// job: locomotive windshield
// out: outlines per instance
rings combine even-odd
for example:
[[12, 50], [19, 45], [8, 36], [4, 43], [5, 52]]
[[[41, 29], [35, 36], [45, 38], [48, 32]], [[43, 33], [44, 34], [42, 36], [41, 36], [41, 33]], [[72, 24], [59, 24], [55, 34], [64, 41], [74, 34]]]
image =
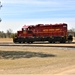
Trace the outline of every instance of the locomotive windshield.
[[22, 28], [22, 31], [26, 31], [28, 29], [26, 28]]
[[26, 28], [22, 29], [25, 31], [28, 29]]

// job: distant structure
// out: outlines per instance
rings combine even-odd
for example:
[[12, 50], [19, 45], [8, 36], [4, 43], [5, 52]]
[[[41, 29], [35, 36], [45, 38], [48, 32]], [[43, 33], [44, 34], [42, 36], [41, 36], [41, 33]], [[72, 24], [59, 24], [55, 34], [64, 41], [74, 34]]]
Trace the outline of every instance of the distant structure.
[[[1, 3], [0, 1], [0, 3], [0, 10], [2, 6]], [[2, 21], [0, 17], [0, 23]]]

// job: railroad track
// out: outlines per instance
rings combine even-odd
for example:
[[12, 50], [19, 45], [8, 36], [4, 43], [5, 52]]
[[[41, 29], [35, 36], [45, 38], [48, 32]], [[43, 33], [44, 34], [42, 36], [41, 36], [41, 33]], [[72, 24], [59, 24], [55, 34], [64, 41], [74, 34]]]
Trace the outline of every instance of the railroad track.
[[70, 43], [63, 44], [57, 43], [53, 44], [45, 43], [39, 43], [27, 44], [17, 44], [9, 42], [4, 42], [6, 43], [0, 43], [0, 46], [20, 46], [33, 47], [58, 47], [71, 48], [75, 48], [75, 43], [72, 43], [68, 44]]

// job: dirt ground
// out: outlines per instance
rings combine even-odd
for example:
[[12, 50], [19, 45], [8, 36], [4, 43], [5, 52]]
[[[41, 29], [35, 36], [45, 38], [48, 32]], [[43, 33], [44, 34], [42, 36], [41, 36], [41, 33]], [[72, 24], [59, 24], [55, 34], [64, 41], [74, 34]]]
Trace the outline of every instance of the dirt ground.
[[[19, 75], [17, 74], [31, 75], [29, 74], [33, 75], [37, 75], [35, 74], [42, 75], [48, 75], [46, 74], [51, 75], [74, 75], [75, 73], [75, 48], [61, 47], [47, 47], [31, 46], [33, 47], [27, 46], [0, 46], [0, 75], [9, 75], [14, 74]], [[7, 43], [9, 42], [12, 43], [12, 39], [0, 39], [1, 40], [0, 42]], [[75, 43], [71, 44], [68, 45], [72, 45], [75, 46]], [[59, 43], [58, 45], [60, 45]], [[65, 45], [64, 43], [63, 45]]]

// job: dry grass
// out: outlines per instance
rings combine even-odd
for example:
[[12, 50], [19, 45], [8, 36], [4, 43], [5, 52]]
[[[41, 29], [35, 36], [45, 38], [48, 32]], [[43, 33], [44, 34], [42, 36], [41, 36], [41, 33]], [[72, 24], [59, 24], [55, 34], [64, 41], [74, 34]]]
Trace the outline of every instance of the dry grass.
[[3, 74], [7, 74], [5, 73], [10, 74], [54, 74], [59, 73], [64, 70], [66, 69], [73, 68], [73, 65], [75, 68], [74, 64], [75, 66], [75, 50], [69, 49], [70, 50], [63, 48], [57, 48], [47, 47], [49, 48], [45, 47], [23, 47], [25, 46], [21, 47], [16, 47], [18, 46], [13, 47], [9, 47], [5, 46], [7, 47], [0, 46], [0, 73]]
[[0, 42], [4, 43], [5, 42], [12, 42], [14, 40], [11, 38], [0, 38]]

